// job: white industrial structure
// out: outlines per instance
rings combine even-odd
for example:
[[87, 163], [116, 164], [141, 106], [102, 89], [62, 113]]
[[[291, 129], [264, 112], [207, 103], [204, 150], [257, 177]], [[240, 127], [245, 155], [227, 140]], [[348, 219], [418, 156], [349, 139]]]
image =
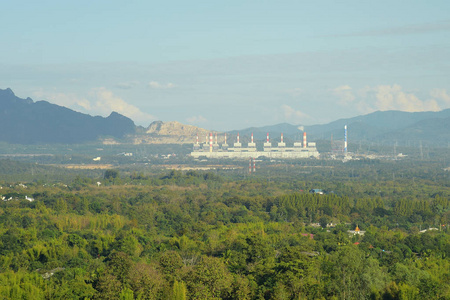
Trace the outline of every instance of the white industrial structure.
[[344, 128], [344, 153], [346, 156], [347, 152], [347, 145], [348, 147], [347, 142], [347, 125], [345, 125]]
[[212, 158], [228, 158], [245, 159], [262, 157], [285, 159], [291, 159], [315, 157], [319, 156], [315, 142], [311, 142], [307, 143], [306, 138], [306, 132], [303, 133], [303, 144], [300, 142], [294, 142], [293, 147], [286, 147], [286, 144], [283, 139], [283, 133], [277, 147], [272, 147], [272, 144], [269, 139], [269, 133], [267, 133], [267, 139], [263, 146], [263, 151], [258, 150], [256, 144], [253, 139], [253, 132], [251, 135], [251, 142], [247, 143], [247, 147], [243, 147], [238, 132], [236, 141], [231, 148], [228, 146], [226, 133], [224, 137], [224, 143], [220, 146], [217, 141], [217, 133], [215, 137], [215, 143], [213, 144], [212, 132], [210, 133], [208, 145], [208, 136], [206, 136], [205, 143], [200, 145], [197, 135], [197, 140], [193, 147], [193, 152], [191, 152], [191, 156], [195, 158], [203, 157]]

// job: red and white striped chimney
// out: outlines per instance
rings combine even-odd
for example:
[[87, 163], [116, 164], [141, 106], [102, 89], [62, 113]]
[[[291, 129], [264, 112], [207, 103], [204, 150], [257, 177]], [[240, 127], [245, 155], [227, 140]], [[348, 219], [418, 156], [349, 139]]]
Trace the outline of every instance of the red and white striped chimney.
[[281, 133], [281, 143], [283, 143], [283, 133]]
[[267, 138], [266, 142], [269, 143], [269, 133], [267, 133]]
[[196, 135], [196, 144], [200, 143], [199, 142], [198, 132]]
[[227, 136], [225, 132], [225, 144], [227, 144]]
[[251, 138], [251, 142], [253, 145], [253, 133], [252, 131]]
[[237, 133], [237, 143], [239, 143], [239, 133]]
[[209, 143], [210, 145], [210, 152], [212, 152], [212, 148], [213, 142], [212, 133], [210, 133]]

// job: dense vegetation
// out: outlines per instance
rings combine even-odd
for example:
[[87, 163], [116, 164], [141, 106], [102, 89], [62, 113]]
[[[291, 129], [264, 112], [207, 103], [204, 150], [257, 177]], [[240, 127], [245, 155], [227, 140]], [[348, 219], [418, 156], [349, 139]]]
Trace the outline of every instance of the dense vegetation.
[[[0, 298], [11, 299], [450, 299], [450, 238], [448, 228], [450, 216], [450, 186], [448, 172], [443, 170], [440, 162], [394, 162], [370, 161], [348, 162], [300, 161], [276, 165], [266, 162], [260, 162], [256, 175], [245, 175], [243, 171], [218, 170], [213, 172], [187, 171], [167, 171], [157, 174], [129, 167], [106, 170], [100, 178], [94, 173], [65, 178], [71, 182], [19, 181], [4, 176], [0, 192], [5, 199], [0, 205]], [[323, 195], [308, 193], [311, 188], [320, 188], [329, 192]], [[357, 226], [364, 231], [364, 235], [348, 233]], [[419, 231], [431, 228], [437, 230]]]

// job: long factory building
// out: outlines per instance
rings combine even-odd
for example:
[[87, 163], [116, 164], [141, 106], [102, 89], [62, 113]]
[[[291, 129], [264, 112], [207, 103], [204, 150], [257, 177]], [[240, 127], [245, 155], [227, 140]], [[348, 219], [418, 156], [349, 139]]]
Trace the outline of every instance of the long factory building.
[[201, 144], [198, 140], [198, 135], [196, 143], [193, 146], [193, 152], [191, 152], [191, 156], [195, 158], [203, 157], [210, 158], [230, 158], [243, 159], [263, 157], [282, 159], [291, 159], [315, 157], [319, 156], [315, 142], [311, 142], [307, 143], [306, 138], [306, 132], [303, 133], [303, 143], [299, 142], [294, 142], [293, 147], [286, 147], [286, 143], [283, 140], [283, 134], [281, 134], [281, 140], [274, 148], [269, 139], [269, 134], [268, 132], [266, 141], [263, 145], [263, 151], [257, 150], [257, 146], [253, 139], [253, 132], [251, 135], [251, 142], [247, 144], [247, 147], [243, 147], [239, 140], [239, 134], [237, 134], [237, 141], [230, 147], [227, 143], [227, 137], [225, 133], [223, 144], [219, 145], [217, 138], [217, 134], [215, 134], [215, 140], [214, 142], [212, 133], [209, 134], [209, 144], [207, 135], [205, 139], [205, 143]]

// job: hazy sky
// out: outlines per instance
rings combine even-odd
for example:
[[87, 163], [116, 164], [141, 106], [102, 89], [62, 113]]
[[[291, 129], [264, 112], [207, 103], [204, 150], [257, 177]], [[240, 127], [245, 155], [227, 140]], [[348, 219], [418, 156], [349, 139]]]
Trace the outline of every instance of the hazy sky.
[[227, 130], [281, 123], [312, 125], [372, 112], [377, 110], [432, 111], [450, 108], [450, 1], [395, 1], [299, 1], [232, 1], [100, 1], [23, 1], [0, 1], [0, 89], [10, 88], [20, 97], [44, 100], [94, 115], [108, 116], [113, 110], [130, 117], [139, 125], [148, 126], [153, 120], [176, 121], [216, 130]]

